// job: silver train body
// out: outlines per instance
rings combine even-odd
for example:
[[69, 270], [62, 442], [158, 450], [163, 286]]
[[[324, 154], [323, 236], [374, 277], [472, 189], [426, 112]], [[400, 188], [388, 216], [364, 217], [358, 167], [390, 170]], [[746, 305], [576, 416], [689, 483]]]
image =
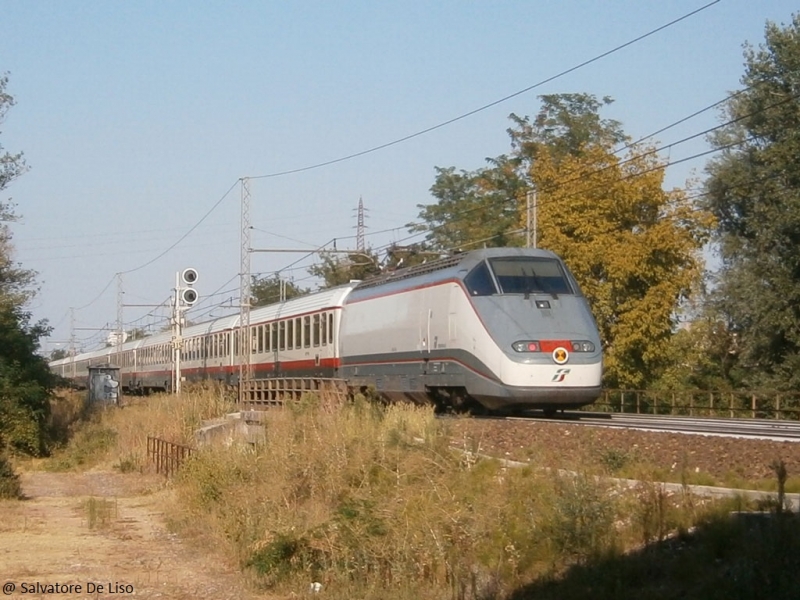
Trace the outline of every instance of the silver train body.
[[[486, 409], [500, 411], [540, 408], [546, 411], [579, 407], [593, 402], [601, 393], [602, 357], [598, 331], [586, 301], [564, 263], [555, 254], [543, 250], [500, 248], [467, 252], [251, 311], [251, 363], [255, 378], [305, 376], [344, 378], [352, 390], [371, 388], [387, 399], [426, 402], [458, 408], [480, 405]], [[173, 373], [172, 334], [167, 333], [51, 363], [52, 370], [80, 384], [86, 379], [88, 365], [108, 363], [120, 365], [123, 390], [134, 391], [170, 390]], [[239, 319], [236, 315], [185, 328], [181, 374], [187, 380], [217, 379], [235, 385], [239, 371]]]

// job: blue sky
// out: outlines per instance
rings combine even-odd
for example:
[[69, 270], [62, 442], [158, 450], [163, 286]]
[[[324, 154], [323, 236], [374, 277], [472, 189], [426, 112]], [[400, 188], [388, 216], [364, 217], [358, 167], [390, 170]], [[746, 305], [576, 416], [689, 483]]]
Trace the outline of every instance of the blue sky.
[[[124, 304], [156, 304], [169, 297], [176, 271], [191, 265], [199, 271], [203, 312], [238, 293], [240, 193], [236, 180], [300, 168], [348, 155], [415, 133], [531, 86], [703, 6], [706, 0], [662, 2], [629, 0], [378, 2], [187, 2], [1, 1], [0, 72], [10, 73], [9, 90], [18, 101], [0, 128], [0, 141], [9, 152], [23, 151], [31, 170], [3, 192], [16, 203], [22, 219], [13, 225], [18, 261], [40, 273], [41, 292], [30, 307], [35, 318], [47, 318], [55, 328], [49, 350], [70, 337], [69, 307], [76, 307], [75, 327], [99, 328], [116, 321], [116, 273], [123, 271]], [[765, 21], [788, 22], [797, 6], [787, 0], [722, 0], [704, 11], [610, 56], [468, 118], [400, 144], [349, 161], [281, 177], [251, 180], [253, 247], [307, 247], [338, 238], [338, 248], [355, 247], [355, 208], [361, 196], [367, 208], [368, 244], [377, 247], [409, 237], [404, 225], [417, 219], [419, 204], [430, 203], [435, 166], [475, 169], [508, 149], [508, 113], [536, 114], [539, 94], [585, 92], [616, 99], [603, 115], [620, 120], [629, 136], [639, 138], [709, 105], [738, 88], [743, 69], [742, 43], [762, 43]], [[718, 113], [711, 111], [657, 136], [664, 145], [718, 124]], [[254, 254], [252, 271], [273, 273], [302, 255]], [[703, 172], [704, 158], [669, 169], [668, 184], [674, 187]], [[125, 307], [124, 321], [137, 325], [156, 324], [147, 307]], [[709, 149], [702, 140], [671, 149], [671, 161]], [[188, 231], [221, 199], [218, 208], [174, 249], [152, 261]], [[287, 273], [302, 285], [314, 285], [304, 270], [309, 258]], [[103, 333], [81, 330], [76, 335], [87, 344], [103, 338]]]

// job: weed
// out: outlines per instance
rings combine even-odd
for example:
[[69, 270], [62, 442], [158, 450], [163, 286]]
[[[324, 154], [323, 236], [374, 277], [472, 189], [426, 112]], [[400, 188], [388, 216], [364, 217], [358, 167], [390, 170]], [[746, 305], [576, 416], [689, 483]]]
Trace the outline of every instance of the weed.
[[116, 517], [117, 509], [116, 503], [105, 499], [100, 499], [91, 497], [84, 502], [83, 507], [86, 517], [89, 530], [100, 529], [104, 529], [110, 526], [112, 519]]
[[69, 446], [54, 454], [48, 465], [52, 471], [66, 471], [93, 466], [102, 460], [114, 444], [117, 435], [114, 430], [102, 424], [99, 419], [95, 419], [81, 425], [75, 434]]
[[550, 518], [545, 524], [545, 528], [551, 541], [563, 555], [582, 561], [599, 556], [610, 547], [612, 526], [614, 519], [615, 509], [607, 487], [591, 477], [580, 474], [559, 476], [555, 481], [555, 495]]
[[600, 460], [604, 467], [612, 474], [620, 471], [630, 462], [631, 458], [630, 454], [626, 451], [612, 448], [607, 448], [600, 456]]
[[114, 469], [122, 473], [142, 472], [142, 468], [140, 458], [132, 454], [127, 455], [112, 466]]
[[0, 499], [21, 499], [22, 493], [19, 477], [16, 473], [10, 461], [7, 457], [0, 455]]

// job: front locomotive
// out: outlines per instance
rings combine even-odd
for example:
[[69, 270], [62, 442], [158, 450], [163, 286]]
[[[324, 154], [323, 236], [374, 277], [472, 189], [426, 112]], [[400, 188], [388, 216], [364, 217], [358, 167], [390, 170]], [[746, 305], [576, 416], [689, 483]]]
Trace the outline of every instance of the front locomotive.
[[474, 263], [465, 274], [462, 268], [465, 295], [455, 308], [465, 326], [471, 329], [467, 337], [473, 341], [470, 350], [477, 364], [482, 364], [488, 372], [483, 376], [476, 370], [465, 386], [469, 395], [487, 408], [498, 410], [513, 408], [541, 408], [547, 411], [579, 407], [595, 401], [601, 393], [602, 355], [598, 331], [587, 302], [563, 261], [550, 251], [522, 249], [493, 249], [474, 253]]
[[584, 406], [594, 401], [600, 394], [602, 369], [601, 345], [598, 332], [585, 298], [563, 262], [550, 251], [514, 248], [498, 248], [472, 251], [390, 273], [359, 284], [346, 298], [340, 326], [341, 374], [354, 387], [373, 387], [386, 398], [426, 401], [457, 407], [478, 403], [491, 410], [540, 409], [547, 411]]

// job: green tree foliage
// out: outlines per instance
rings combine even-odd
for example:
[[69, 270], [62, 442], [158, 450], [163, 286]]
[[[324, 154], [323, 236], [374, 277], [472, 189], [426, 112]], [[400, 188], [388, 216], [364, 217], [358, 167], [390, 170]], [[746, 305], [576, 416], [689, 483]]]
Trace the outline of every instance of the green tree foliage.
[[309, 289], [302, 288], [290, 281], [281, 279], [280, 275], [277, 273], [271, 276], [265, 276], [261, 277], [253, 276], [251, 286], [251, 296], [255, 299], [254, 306], [264, 306], [279, 302], [282, 298], [285, 300], [304, 295], [309, 293]]
[[[37, 455], [46, 451], [46, 423], [49, 412], [49, 398], [55, 381], [44, 358], [37, 354], [40, 339], [50, 333], [45, 323], [30, 324], [30, 315], [23, 307], [32, 294], [33, 272], [23, 269], [13, 261], [12, 235], [7, 223], [16, 217], [10, 200], [0, 199], [0, 453], [8, 449]], [[0, 192], [27, 169], [22, 154], [9, 154], [0, 144]], [[5, 90], [9, 79], [0, 76], [0, 122], [15, 102]]]
[[50, 354], [49, 359], [51, 361], [55, 361], [63, 359], [69, 357], [69, 350], [62, 348], [58, 348], [53, 350]]
[[414, 244], [402, 246], [393, 243], [386, 251], [386, 257], [384, 267], [385, 270], [394, 270], [414, 266], [442, 256], [441, 252], [427, 250], [424, 244]]
[[353, 280], [364, 280], [380, 273], [381, 269], [379, 256], [369, 247], [364, 254], [354, 251], [342, 256], [330, 253], [322, 253], [322, 262], [309, 268], [309, 273], [324, 280], [323, 288], [328, 288], [347, 283]]
[[50, 409], [49, 401], [51, 392], [56, 380], [49, 370], [46, 360], [37, 354], [40, 339], [50, 332], [44, 323], [30, 324], [30, 315], [19, 307], [5, 303], [0, 305], [0, 448], [37, 455], [47, 451], [46, 425]]
[[740, 367], [745, 371], [745, 381], [749, 386], [797, 389], [800, 384], [800, 163], [800, 15], [795, 15], [789, 25], [766, 24], [764, 43], [757, 48], [745, 45], [745, 73], [741, 79], [744, 89], [728, 98], [723, 119], [730, 123], [712, 136], [710, 142], [722, 152], [707, 165], [707, 207], [717, 218], [716, 238], [723, 262], [715, 292], [716, 308], [726, 316], [729, 328], [738, 335]]
[[584, 94], [542, 96], [542, 108], [535, 118], [511, 116], [511, 154], [491, 160], [488, 167], [477, 172], [456, 174], [453, 169], [440, 169], [432, 191], [439, 204], [420, 208], [429, 230], [428, 241], [433, 247], [447, 247], [456, 240], [459, 246], [490, 240], [490, 245], [523, 245], [527, 222], [526, 192], [536, 189], [539, 247], [550, 249], [564, 258], [580, 283], [596, 317], [604, 345], [606, 386], [645, 387], [654, 382], [669, 365], [669, 345], [680, 306], [696, 287], [704, 271], [699, 252], [707, 238], [711, 216], [695, 208], [681, 190], [663, 190], [664, 164], [649, 147], [630, 145], [623, 156], [614, 149], [627, 139], [617, 121], [600, 118], [599, 110], [612, 101]]

